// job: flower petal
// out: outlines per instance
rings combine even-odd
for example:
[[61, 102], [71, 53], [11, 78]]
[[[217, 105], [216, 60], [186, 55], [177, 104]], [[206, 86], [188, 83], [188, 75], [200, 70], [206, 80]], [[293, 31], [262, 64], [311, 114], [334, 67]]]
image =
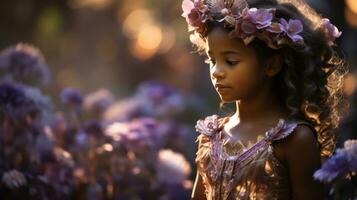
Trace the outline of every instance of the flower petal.
[[190, 0], [184, 0], [182, 3], [182, 8], [183, 12], [182, 16], [184, 17], [188, 17], [187, 16], [191, 11], [194, 7], [194, 3]]
[[245, 20], [244, 20], [241, 25], [241, 27], [242, 31], [246, 33], [247, 34], [253, 34], [257, 30], [255, 25], [249, 21]]
[[292, 41], [295, 42], [299, 42], [303, 41], [303, 37], [299, 35], [294, 35], [290, 36], [289, 34], [289, 39], [290, 37]]
[[302, 22], [299, 20], [294, 20], [290, 19], [288, 25], [288, 31], [291, 35], [295, 35], [301, 32], [302, 32], [303, 28]]

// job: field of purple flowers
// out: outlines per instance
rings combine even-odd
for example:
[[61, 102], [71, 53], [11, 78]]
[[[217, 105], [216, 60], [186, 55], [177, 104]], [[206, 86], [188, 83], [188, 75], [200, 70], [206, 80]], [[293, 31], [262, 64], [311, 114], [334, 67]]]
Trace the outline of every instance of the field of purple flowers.
[[[132, 95], [123, 99], [116, 99], [109, 90], [103, 89], [87, 94], [71, 87], [63, 88], [58, 95], [63, 109], [58, 111], [50, 97], [42, 92], [52, 79], [41, 52], [32, 45], [18, 44], [0, 52], [0, 199], [86, 199], [90, 200], [103, 199], [138, 200], [180, 200], [189, 199], [192, 187], [193, 151], [189, 144], [194, 144], [195, 132], [192, 126], [180, 121], [178, 116], [188, 110], [190, 102], [177, 90], [159, 81], [148, 81], [139, 85]], [[321, 168], [315, 172], [314, 179], [327, 183], [331, 199], [352, 199], [357, 197], [357, 140], [347, 140], [342, 148], [337, 149], [334, 155], [323, 164]]]
[[45, 95], [42, 90], [51, 80], [51, 76], [41, 52], [33, 46], [24, 44], [18, 44], [2, 51], [0, 55], [0, 192], [0, 199], [129, 199], [159, 199], [163, 200], [188, 199], [192, 188], [190, 159], [192, 152], [186, 145], [193, 142], [194, 129], [190, 126], [175, 118], [187, 109], [184, 97], [177, 91], [169, 86], [157, 81], [148, 81], [139, 85], [133, 95], [124, 99], [116, 99], [110, 91], [103, 89], [87, 94], [83, 94], [75, 88], [64, 88], [58, 96], [64, 109], [59, 111], [53, 104], [51, 98]]

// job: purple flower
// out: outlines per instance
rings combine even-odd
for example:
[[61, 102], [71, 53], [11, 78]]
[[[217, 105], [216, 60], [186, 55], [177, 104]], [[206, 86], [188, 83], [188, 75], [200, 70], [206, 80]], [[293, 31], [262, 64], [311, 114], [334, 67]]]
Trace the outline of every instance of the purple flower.
[[245, 21], [242, 21], [240, 25], [242, 27], [240, 27], [242, 31], [246, 34], [252, 34], [256, 32], [257, 30], [256, 25], [251, 22], [247, 20], [243, 20]]
[[55, 115], [55, 119], [53, 125], [52, 124], [52, 129], [57, 133], [64, 134], [62, 133], [66, 133], [65, 132], [69, 126], [67, 121], [63, 113], [61, 112], [57, 112]]
[[338, 153], [326, 161], [325, 162], [320, 169], [315, 172], [313, 176], [317, 180], [328, 182], [330, 182], [334, 180], [337, 176], [344, 174], [349, 171], [349, 163], [347, 155], [343, 153]]
[[254, 23], [255, 24], [257, 29], [262, 29], [267, 27], [271, 25], [273, 17], [273, 15], [269, 9], [262, 9], [252, 8], [248, 10], [247, 14], [249, 18], [250, 22]]
[[140, 85], [137, 90], [135, 97], [141, 99], [143, 103], [141, 108], [144, 115], [151, 116], [159, 116], [166, 115], [174, 113], [178, 113], [184, 109], [184, 104], [182, 96], [173, 88], [165, 84], [158, 81], [148, 81], [150, 82], [145, 82]]
[[189, 163], [182, 154], [178, 153], [175, 152], [169, 149], [164, 149], [159, 151], [158, 156], [158, 161], [156, 164], [156, 168], [158, 173], [157, 175], [160, 182], [168, 184], [181, 184], [187, 179], [191, 172], [191, 168]]
[[187, 23], [190, 25], [189, 30], [190, 31], [194, 29], [191, 27], [198, 27], [202, 26], [206, 19], [205, 14], [205, 13], [208, 9], [208, 8], [205, 4], [204, 6], [200, 0], [196, 0], [193, 2], [189, 0], [184, 0], [182, 4], [182, 8], [183, 12], [182, 16], [186, 18]]
[[189, 24], [194, 27], [199, 27], [203, 24], [202, 21], [202, 17], [203, 19], [201, 12], [197, 9], [192, 9], [190, 13], [189, 13], [187, 17], [188, 21]]
[[48, 124], [53, 122], [55, 117], [53, 116], [52, 111], [52, 104], [51, 99], [47, 96], [43, 94], [41, 90], [35, 87], [33, 87], [24, 85], [22, 86], [24, 89], [25, 95], [31, 100], [34, 106], [39, 111], [38, 116], [42, 123], [44, 124]]
[[102, 125], [99, 121], [95, 120], [89, 120], [85, 122], [84, 121], [83, 128], [84, 130], [87, 134], [92, 135], [97, 138], [99, 138], [103, 136], [104, 135], [104, 131]]
[[86, 96], [84, 99], [84, 107], [86, 110], [90, 110], [97, 111], [101, 112], [107, 109], [112, 103], [114, 98], [113, 99], [113, 95], [107, 90], [105, 89], [101, 89], [95, 92], [87, 95]]
[[191, 10], [195, 8], [195, 7], [194, 3], [190, 0], [184, 0], [182, 4], [182, 8], [183, 12], [182, 16], [185, 17], [189, 16], [188, 15], [191, 11]]
[[249, 9], [244, 9], [241, 17], [237, 19], [235, 27], [235, 30], [236, 34], [244, 40], [245, 44], [248, 44], [254, 39], [253, 34], [257, 33], [258, 30], [264, 29], [268, 27], [272, 24], [273, 14], [270, 9], [262, 9], [253, 8]]
[[15, 189], [21, 187], [25, 185], [27, 185], [27, 181], [25, 175], [21, 172], [15, 169], [12, 169], [12, 170], [5, 172], [1, 178], [1, 180], [4, 185], [5, 186], [11, 189]]
[[137, 118], [129, 122], [117, 122], [110, 125], [105, 131], [105, 135], [111, 138], [115, 141], [125, 146], [130, 150], [137, 152], [144, 152], [148, 150], [156, 150], [160, 148], [163, 143], [163, 139], [167, 134], [167, 129], [165, 125], [152, 118], [148, 118], [144, 117], [145, 118]]
[[297, 35], [303, 31], [303, 25], [301, 21], [299, 20], [294, 20], [290, 19], [288, 23], [284, 18], [281, 18], [280, 21], [280, 23], [283, 27], [284, 32], [285, 32], [290, 39], [295, 43], [296, 42], [301, 42], [303, 41], [303, 37], [299, 35]]
[[14, 122], [25, 121], [28, 116], [35, 117], [40, 117], [45, 107], [44, 102], [31, 98], [31, 97], [26, 90], [28, 89], [26, 86], [18, 84], [12, 83], [0, 83], [0, 115], [4, 117], [13, 121]]
[[347, 140], [344, 144], [344, 148], [342, 149], [338, 149], [336, 150], [336, 154], [334, 155], [330, 158], [323, 164], [321, 169], [317, 170], [314, 174], [314, 178], [321, 181], [329, 182], [333, 182], [339, 176], [343, 179], [345, 179], [348, 174], [357, 172], [357, 140]]
[[332, 24], [329, 19], [325, 18], [323, 19], [322, 20], [322, 24], [323, 28], [325, 28], [328, 34], [329, 43], [331, 46], [337, 37], [338, 39], [341, 35], [343, 33], [339, 31], [337, 27]]
[[7, 80], [12, 80], [23, 83], [33, 85], [37, 84], [42, 85], [47, 85], [50, 81], [50, 74], [47, 66], [45, 62], [42, 53], [38, 49], [33, 46], [25, 44], [18, 44], [3, 50], [0, 54], [0, 78]]
[[1, 84], [0, 85], [0, 108], [1, 114], [4, 116], [9, 116], [14, 115], [18, 112], [13, 112], [24, 105], [28, 104], [29, 103], [22, 88], [17, 85], [8, 83], [3, 83]]
[[341, 151], [347, 154], [350, 164], [350, 170], [356, 172], [357, 172], [357, 140], [348, 140], [344, 142], [344, 147]]
[[127, 121], [138, 116], [142, 115], [142, 111], [144, 106], [146, 102], [142, 99], [134, 97], [130, 97], [130, 98], [123, 99], [114, 103], [108, 107], [104, 113], [103, 112], [103, 117], [106, 122], [110, 124], [117, 121]]
[[54, 141], [49, 138], [48, 136], [43, 133], [43, 134], [38, 135], [38, 136], [33, 147], [35, 153], [38, 157], [38, 160], [42, 162], [40, 163], [55, 163], [56, 161], [53, 149], [54, 147]]
[[76, 107], [81, 107], [83, 102], [83, 97], [80, 91], [76, 89], [68, 87], [62, 90], [60, 95], [62, 103], [72, 105]]

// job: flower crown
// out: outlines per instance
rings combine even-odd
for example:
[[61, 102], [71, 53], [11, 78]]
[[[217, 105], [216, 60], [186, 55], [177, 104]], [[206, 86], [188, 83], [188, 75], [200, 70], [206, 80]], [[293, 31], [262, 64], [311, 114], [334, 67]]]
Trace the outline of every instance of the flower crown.
[[[206, 0], [206, 4], [201, 0], [194, 0], [194, 3], [190, 0], [183, 0], [182, 6], [183, 12], [182, 16], [185, 17], [188, 24], [188, 30], [189, 32], [193, 31], [202, 35], [205, 31], [205, 22], [210, 21], [224, 22], [226, 25], [234, 29], [228, 35], [241, 38], [246, 45], [253, 41], [256, 37], [266, 42], [269, 47], [274, 49], [278, 49], [285, 45], [304, 45], [304, 38], [300, 34], [303, 30], [303, 23], [298, 19], [291, 19], [287, 20], [283, 18], [274, 18], [275, 14], [275, 9], [253, 8], [249, 8], [247, 2], [244, 0]], [[330, 23], [329, 19], [323, 18], [320, 28], [322, 28], [327, 37], [329, 46], [333, 46], [336, 38], [340, 37], [342, 33], [337, 28], [337, 27]], [[197, 45], [202, 44], [202, 39], [191, 33], [191, 42]]]

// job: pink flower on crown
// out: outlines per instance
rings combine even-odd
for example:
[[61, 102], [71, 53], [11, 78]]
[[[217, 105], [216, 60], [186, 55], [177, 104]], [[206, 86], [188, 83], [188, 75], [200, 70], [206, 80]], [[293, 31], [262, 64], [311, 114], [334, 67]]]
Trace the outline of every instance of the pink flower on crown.
[[190, 31], [191, 31], [198, 27], [201, 27], [203, 24], [207, 19], [206, 13], [208, 10], [208, 6], [203, 4], [200, 0], [196, 0], [193, 2], [190, 0], [184, 0], [182, 4], [182, 8], [183, 12], [182, 16], [186, 18], [187, 23], [190, 25], [189, 30]]
[[207, 116], [203, 121], [202, 119], [198, 120], [195, 127], [197, 132], [201, 133], [207, 136], [211, 136], [216, 133], [219, 129], [220, 128], [219, 126], [218, 115]]
[[322, 20], [322, 27], [325, 28], [328, 34], [329, 44], [330, 45], [332, 46], [334, 41], [335, 41], [335, 39], [340, 37], [342, 33], [342, 32], [339, 31], [337, 27], [332, 24], [329, 19], [325, 18], [323, 19]]

